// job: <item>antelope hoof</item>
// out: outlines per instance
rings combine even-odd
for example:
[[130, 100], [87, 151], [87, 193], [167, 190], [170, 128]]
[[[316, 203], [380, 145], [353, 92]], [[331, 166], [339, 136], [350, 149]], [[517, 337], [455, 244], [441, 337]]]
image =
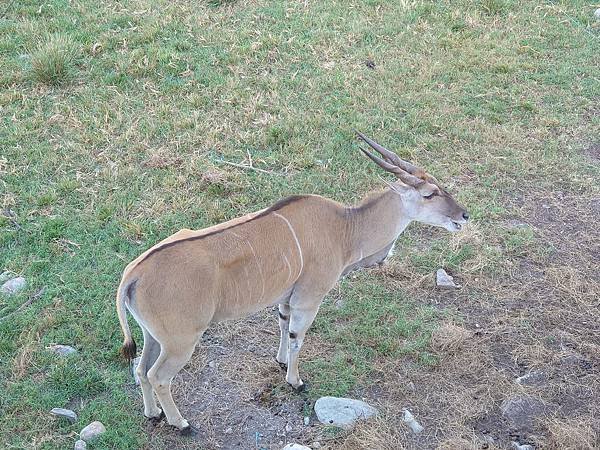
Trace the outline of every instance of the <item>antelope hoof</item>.
[[158, 416], [152, 417], [147, 417], [148, 421], [154, 426], [156, 426], [166, 417], [164, 411], [161, 410], [160, 414]]
[[292, 386], [293, 391], [298, 394], [308, 392], [309, 388], [309, 384], [305, 382], [300, 385], [296, 386]]
[[280, 362], [276, 360], [277, 363], [283, 371], [287, 371], [287, 364], [285, 363]]
[[192, 437], [198, 435], [199, 431], [196, 427], [193, 426], [188, 424], [188, 425], [180, 430], [180, 434], [183, 436]]

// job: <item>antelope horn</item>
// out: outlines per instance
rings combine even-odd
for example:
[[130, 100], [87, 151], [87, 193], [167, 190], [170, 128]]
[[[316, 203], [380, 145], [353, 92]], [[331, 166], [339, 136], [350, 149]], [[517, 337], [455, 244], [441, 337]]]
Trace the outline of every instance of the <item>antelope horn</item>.
[[385, 159], [399, 167], [410, 174], [414, 174], [420, 172], [420, 169], [410, 163], [406, 161], [401, 159], [398, 155], [382, 146], [358, 131], [356, 131], [357, 135], [371, 147], [382, 155]]
[[395, 174], [400, 180], [409, 185], [415, 187], [425, 182], [421, 179], [410, 174], [399, 167], [396, 166], [369, 152], [363, 148], [359, 146], [359, 149], [368, 157], [378, 165], [382, 168], [387, 171]]

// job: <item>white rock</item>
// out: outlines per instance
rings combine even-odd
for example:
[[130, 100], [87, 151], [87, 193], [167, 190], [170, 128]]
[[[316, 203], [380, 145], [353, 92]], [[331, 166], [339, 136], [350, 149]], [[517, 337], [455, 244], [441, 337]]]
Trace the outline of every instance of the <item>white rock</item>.
[[5, 271], [0, 274], [0, 283], [3, 283], [12, 278], [13, 278], [15, 274], [13, 272], [9, 271]]
[[21, 277], [17, 277], [8, 280], [1, 286], [0, 291], [4, 294], [8, 295], [12, 295], [25, 288], [26, 286], [26, 282], [25, 278]]
[[304, 425], [307, 426], [310, 424], [310, 418], [309, 416], [305, 416], [303, 420]]
[[209, 367], [211, 368], [215, 368], [216, 366], [216, 362], [214, 361], [210, 361], [208, 364]]
[[327, 425], [332, 425], [346, 429], [351, 429], [357, 420], [362, 419], [366, 419], [377, 414], [377, 409], [361, 401], [352, 399], [331, 397], [321, 397], [315, 402], [314, 409], [320, 422]]
[[232, 427], [229, 427], [223, 431], [225, 432], [223, 433], [228, 434], [232, 434], [233, 432], [233, 431]]
[[461, 287], [461, 286], [453, 282], [453, 277], [448, 274], [445, 270], [440, 268], [436, 273], [436, 283], [437, 287], [444, 289], [457, 289]]
[[515, 450], [534, 450], [534, 448], [532, 445], [526, 444], [522, 445], [517, 442], [514, 441], [510, 444], [512, 444], [512, 448]]
[[62, 417], [67, 419], [72, 422], [75, 422], [77, 419], [77, 414], [73, 411], [68, 409], [58, 408], [54, 408], [49, 412], [52, 414], [58, 417]]
[[321, 447], [321, 445], [319, 441], [315, 441], [311, 443], [311, 448], [314, 449], [320, 449]]
[[289, 443], [291, 444], [287, 444], [282, 450], [311, 450], [310, 448], [303, 445], [294, 443]]
[[47, 347], [45, 347], [60, 356], [67, 356], [72, 354], [77, 353], [77, 350], [70, 346], [66, 345], [54, 344], [56, 345], [51, 345]]
[[516, 381], [518, 384], [530, 386], [543, 384], [548, 380], [548, 376], [545, 372], [541, 371], [532, 371], [522, 376], [517, 378]]
[[87, 443], [81, 439], [76, 441], [74, 446], [74, 450], [86, 450], [87, 448]]
[[141, 356], [137, 356], [139, 357], [134, 358], [132, 362], [132, 375], [134, 379], [136, 385], [140, 386], [140, 380], [137, 373], [137, 368], [141, 359]]
[[600, 8], [599, 8], [595, 10], [594, 15], [596, 19], [596, 20], [600, 20]]
[[286, 424], [285, 429], [286, 433], [291, 433], [293, 430], [292, 426], [290, 424]]
[[81, 430], [80, 434], [80, 438], [85, 441], [89, 442], [105, 432], [106, 432], [106, 428], [102, 423], [98, 421], [94, 421]]
[[404, 414], [403, 419], [415, 434], [417, 434], [421, 433], [424, 429], [416, 420], [412, 414], [408, 409], [403, 410]]

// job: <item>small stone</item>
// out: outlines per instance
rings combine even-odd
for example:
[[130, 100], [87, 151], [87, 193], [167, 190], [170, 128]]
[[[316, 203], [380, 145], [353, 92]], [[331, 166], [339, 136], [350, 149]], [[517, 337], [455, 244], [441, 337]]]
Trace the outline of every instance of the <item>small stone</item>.
[[600, 8], [596, 9], [594, 13], [594, 18], [595, 16], [596, 20], [600, 20]]
[[4, 282], [0, 290], [3, 294], [10, 295], [15, 294], [26, 287], [26, 282], [25, 278], [21, 277], [17, 277], [7, 280], [9, 281]]
[[5, 271], [0, 274], [0, 283], [3, 283], [12, 278], [13, 278], [14, 274], [14, 273], [9, 271]]
[[77, 353], [77, 350], [70, 346], [66, 345], [54, 344], [56, 345], [51, 345], [47, 347], [45, 347], [60, 356], [68, 356], [72, 354]]
[[86, 450], [87, 446], [87, 444], [83, 439], [82, 441], [81, 439], [76, 441], [74, 446], [74, 450]]
[[233, 432], [233, 431], [232, 427], [227, 427], [229, 428], [225, 429], [224, 433], [227, 434], [232, 434]]
[[309, 416], [305, 416], [303, 420], [305, 426], [308, 426], [310, 423], [310, 418]]
[[311, 443], [311, 448], [313, 449], [317, 449], [321, 448], [321, 445], [319, 441], [315, 441]]
[[522, 385], [531, 386], [540, 385], [544, 383], [548, 380], [548, 376], [545, 372], [539, 371], [532, 371], [516, 379], [517, 383]]
[[81, 430], [80, 434], [80, 438], [85, 441], [89, 442], [105, 432], [106, 432], [106, 428], [102, 423], [98, 421], [94, 421]]
[[408, 409], [403, 410], [404, 414], [403, 421], [407, 424], [414, 433], [417, 434], [421, 433], [424, 429], [416, 420], [412, 414]]
[[461, 286], [457, 284], [453, 281], [453, 277], [448, 274], [445, 270], [440, 268], [436, 273], [436, 284], [438, 288], [445, 289], [457, 289], [461, 287]]
[[534, 448], [533, 446], [528, 444], [524, 444], [522, 445], [515, 441], [512, 441], [512, 448], [515, 450], [534, 450]]
[[77, 419], [77, 414], [73, 411], [68, 409], [58, 408], [54, 408], [49, 412], [52, 414], [58, 417], [60, 417], [68, 419], [72, 423], [76, 421]]
[[139, 357], [134, 358], [132, 362], [132, 369], [131, 367], [133, 377], [136, 385], [140, 386], [140, 380], [137, 373], [137, 368], [141, 359], [141, 356], [137, 356]]
[[216, 366], [216, 362], [214, 361], [210, 361], [208, 364], [209, 367], [211, 368], [215, 368]]
[[544, 415], [546, 413], [547, 409], [545, 404], [536, 398], [525, 396], [514, 396], [503, 401], [500, 408], [503, 415], [515, 428], [525, 428], [533, 426], [537, 419]]
[[286, 433], [291, 433], [293, 431], [293, 427], [288, 423], [287, 425], [286, 423], [285, 429]]
[[320, 422], [327, 425], [332, 425], [346, 429], [352, 429], [356, 421], [360, 419], [367, 419], [377, 414], [377, 409], [362, 401], [352, 399], [331, 397], [321, 397], [315, 402], [314, 409]]
[[310, 448], [303, 445], [294, 443], [289, 443], [291, 444], [287, 444], [282, 450], [311, 450]]

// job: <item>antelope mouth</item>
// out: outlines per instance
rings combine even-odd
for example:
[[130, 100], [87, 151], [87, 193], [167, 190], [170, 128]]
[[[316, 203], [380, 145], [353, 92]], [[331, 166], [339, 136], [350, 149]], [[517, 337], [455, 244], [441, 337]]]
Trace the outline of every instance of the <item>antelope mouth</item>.
[[463, 227], [465, 223], [466, 222], [460, 222], [451, 220], [449, 223], [449, 226], [447, 226], [447, 229], [452, 232], [456, 232], [461, 230]]

